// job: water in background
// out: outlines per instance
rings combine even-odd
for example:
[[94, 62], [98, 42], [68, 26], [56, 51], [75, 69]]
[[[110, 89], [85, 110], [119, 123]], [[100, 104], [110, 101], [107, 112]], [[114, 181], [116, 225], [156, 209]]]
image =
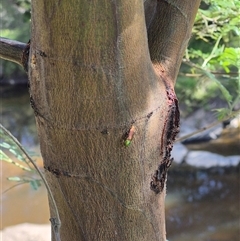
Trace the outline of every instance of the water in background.
[[[1, 198], [1, 218], [0, 229], [17, 224], [26, 222], [35, 223], [47, 223], [49, 219], [49, 210], [48, 206], [47, 193], [44, 186], [42, 186], [35, 191], [29, 184], [21, 184], [17, 182], [7, 180], [8, 177], [20, 176], [24, 178], [38, 178], [36, 175], [29, 172], [24, 171], [18, 167], [10, 163], [0, 161], [1, 169], [1, 184], [0, 188]], [[14, 88], [6, 87], [1, 87], [0, 112], [0, 120], [2, 125], [6, 128], [19, 140], [26, 150], [32, 153], [39, 166], [42, 167], [42, 160], [39, 154], [39, 148], [33, 111], [30, 106], [29, 101], [29, 95], [26, 86], [19, 86]]]
[[[167, 236], [169, 241], [227, 241], [231, 240], [235, 241], [240, 240], [240, 190], [239, 167], [215, 167], [208, 169], [201, 169], [182, 164], [175, 164], [169, 169], [166, 202], [166, 214]], [[31, 188], [29, 184], [19, 185], [4, 193], [3, 192], [17, 184], [5, 179], [10, 176], [31, 175], [27, 172], [24, 172], [13, 164], [1, 162], [1, 178], [2, 182], [1, 193], [2, 211], [1, 209], [2, 218], [1, 229], [5, 227], [25, 222], [34, 223], [49, 223], [49, 213], [46, 189], [42, 186], [36, 191]], [[39, 153], [38, 139], [37, 137], [33, 111], [30, 106], [29, 101], [29, 96], [26, 87], [21, 88], [17, 86], [17, 91], [10, 89], [1, 94], [1, 123], [14, 134], [27, 150]], [[40, 157], [36, 155], [37, 163], [42, 167], [42, 161]]]

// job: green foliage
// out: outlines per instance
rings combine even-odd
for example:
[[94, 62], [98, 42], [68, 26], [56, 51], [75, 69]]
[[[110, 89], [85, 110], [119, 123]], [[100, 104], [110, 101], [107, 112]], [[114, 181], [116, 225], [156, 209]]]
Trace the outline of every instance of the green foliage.
[[[33, 190], [38, 190], [38, 189], [41, 185], [42, 180], [40, 179], [34, 179], [30, 177], [25, 177], [11, 176], [13, 177], [8, 177], [7, 180], [12, 181], [16, 183], [18, 183], [12, 187], [15, 187], [17, 185], [25, 184], [29, 184]], [[11, 187], [12, 188], [8, 188], [10, 189], [5, 190], [5, 192], [13, 188]]]
[[[44, 176], [35, 163], [29, 155], [15, 137], [7, 130], [0, 124], [0, 143], [4, 143], [1, 145], [10, 152], [15, 155], [15, 158], [20, 158], [20, 161], [24, 160], [25, 164], [26, 163], [30, 170], [26, 170], [29, 171], [33, 171], [37, 173], [40, 177], [40, 179], [38, 179], [30, 177], [19, 177], [17, 176], [9, 177], [8, 180], [13, 181], [18, 183], [9, 189], [14, 187], [20, 184], [29, 183], [33, 189], [37, 190], [40, 185], [41, 187], [41, 182], [43, 182], [48, 192], [49, 197], [53, 205], [55, 212], [55, 217], [51, 217], [50, 220], [51, 221], [53, 230], [55, 230], [56, 236], [56, 240], [60, 240], [59, 231], [61, 225], [61, 221], [59, 215], [59, 214], [55, 200], [47, 182]], [[10, 162], [15, 165], [16, 162], [12, 160], [9, 157], [5, 152], [1, 151], [0, 154], [3, 158], [1, 158], [1, 160]], [[30, 165], [30, 162], [33, 166], [33, 169]], [[10, 189], [5, 190], [5, 192], [9, 190]]]
[[[13, 181], [18, 183], [12, 187], [20, 184], [29, 183], [32, 187], [33, 189], [37, 190], [38, 188], [41, 184], [41, 182], [43, 182], [48, 192], [49, 197], [51, 201], [55, 211], [55, 217], [51, 217], [50, 220], [52, 224], [52, 228], [55, 229], [55, 232], [58, 233], [61, 226], [61, 221], [59, 215], [59, 214], [56, 203], [50, 188], [44, 176], [36, 164], [18, 141], [11, 133], [0, 124], [0, 137], [1, 143], [4, 143], [3, 146], [15, 155], [16, 158], [20, 156], [20, 162], [23, 156], [27, 157], [25, 162], [29, 168], [30, 170], [28, 171], [33, 171], [37, 173], [39, 175], [40, 179], [32, 177], [9, 177], [8, 180]], [[4, 158], [0, 159], [3, 160], [5, 159], [9, 161], [11, 158], [10, 159], [2, 150], [0, 154], [4, 154]], [[15, 165], [15, 161], [12, 160], [11, 163]], [[30, 165], [30, 162], [33, 166], [33, 169]], [[15, 151], [10, 151], [10, 149]], [[5, 191], [5, 192], [9, 190], [9, 189]], [[61, 240], [59, 239], [57, 238], [57, 240]]]
[[11, 181], [19, 183], [16, 185], [22, 184], [29, 183], [31, 187], [35, 190], [37, 190], [41, 185], [42, 180], [41, 179], [33, 178], [32, 175], [36, 173], [36, 169], [30, 165], [30, 161], [26, 155], [26, 150], [23, 152], [22, 148], [20, 148], [17, 142], [7, 133], [1, 125], [0, 132], [0, 157], [1, 161], [4, 161], [10, 163], [23, 170], [23, 171], [32, 172], [31, 176], [14, 176], [6, 178], [10, 181]]
[[20, 0], [16, 1], [15, 5], [19, 7], [17, 8], [21, 8], [23, 11], [23, 21], [25, 22], [29, 22], [29, 21], [31, 17], [31, 1], [29, 0]]
[[220, 36], [225, 39], [223, 39], [224, 43], [228, 43], [236, 39], [237, 36], [239, 36], [239, 29], [237, 25], [239, 24], [240, 16], [239, 17], [240, 2], [237, 0], [231, 0], [227, 1], [221, 0], [216, 1], [214, 0], [204, 0], [201, 6], [196, 17], [195, 24], [193, 32], [197, 39], [201, 39], [205, 42], [212, 43], [215, 39], [214, 43]]
[[226, 47], [216, 58], [212, 58], [210, 61], [210, 63], [212, 66], [216, 66], [221, 67], [225, 70], [226, 73], [230, 73], [231, 69], [230, 71], [231, 66], [235, 66], [235, 67], [239, 68], [240, 64], [240, 48]]
[[[5, 142], [4, 141], [0, 143], [0, 146], [6, 149], [11, 153], [19, 160], [24, 162], [25, 160], [26, 162], [25, 156], [24, 158], [23, 154], [15, 144], [16, 143], [12, 143], [9, 139], [7, 139], [11, 144], [11, 145]], [[9, 162], [10, 162], [11, 157], [10, 159], [5, 153], [6, 160], [5, 158], [5, 160]], [[2, 137], [3, 133], [1, 132], [0, 132]]]
[[[5, 37], [7, 38], [16, 40], [27, 43], [30, 38], [30, 0], [19, 0], [21, 1], [13, 0], [0, 0], [1, 18], [1, 37]], [[0, 59], [0, 65], [2, 66], [2, 70], [0, 74], [2, 78], [9, 79], [10, 77], [13, 78], [16, 76], [20, 77], [21, 76], [26, 76], [25, 71], [18, 65], [9, 61], [4, 60]]]
[[189, 47], [186, 51], [178, 82], [177, 81], [176, 89], [181, 103], [185, 102], [189, 109], [205, 105], [212, 99], [217, 98], [221, 98], [225, 100], [227, 109], [216, 112], [221, 116], [225, 113], [229, 113], [239, 101], [240, 97], [240, 77], [239, 73], [240, 65], [240, 47], [239, 43], [240, 33], [239, 25], [240, 21], [240, 2], [237, 0], [223, 1], [225, 0], [205, 0], [200, 7], [195, 22], [193, 30], [193, 35]]

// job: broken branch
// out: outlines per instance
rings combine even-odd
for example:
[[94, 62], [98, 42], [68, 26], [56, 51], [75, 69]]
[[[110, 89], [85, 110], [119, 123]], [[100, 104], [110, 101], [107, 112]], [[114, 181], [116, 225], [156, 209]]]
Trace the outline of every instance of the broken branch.
[[1, 37], [0, 40], [0, 58], [14, 62], [24, 67], [22, 61], [23, 51], [26, 49], [27, 45], [27, 44], [17, 41], [4, 38]]

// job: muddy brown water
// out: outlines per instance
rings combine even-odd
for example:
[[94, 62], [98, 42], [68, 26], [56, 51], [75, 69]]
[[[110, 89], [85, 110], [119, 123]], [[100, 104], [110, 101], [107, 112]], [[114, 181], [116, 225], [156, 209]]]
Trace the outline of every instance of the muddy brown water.
[[[169, 241], [230, 241], [228, 240], [238, 241], [240, 236], [240, 190], [239, 167], [215, 167], [207, 169], [196, 168], [181, 164], [175, 164], [169, 170], [166, 201], [166, 216], [167, 236]], [[16, 183], [12, 181], [8, 181], [6, 177], [15, 176], [31, 176], [30, 172], [24, 172], [19, 168], [12, 164], [1, 161], [1, 184], [0, 188], [1, 196], [1, 229], [10, 226], [25, 222], [42, 224], [49, 223], [49, 211], [47, 197], [47, 192], [43, 186], [35, 190], [28, 184], [18, 185], [13, 187]], [[11, 92], [2, 96], [1, 101], [1, 123], [11, 131], [23, 144], [29, 150], [38, 153], [39, 151], [33, 112], [29, 104], [29, 97], [25, 87], [23, 91]], [[38, 155], [35, 159], [41, 168], [43, 162]], [[10, 188], [7, 192], [3, 192]]]

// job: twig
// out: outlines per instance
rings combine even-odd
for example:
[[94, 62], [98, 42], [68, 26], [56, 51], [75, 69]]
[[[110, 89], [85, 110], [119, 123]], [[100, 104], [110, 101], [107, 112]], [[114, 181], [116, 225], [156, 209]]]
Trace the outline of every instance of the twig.
[[53, 204], [55, 210], [56, 218], [50, 218], [50, 221], [52, 225], [53, 231], [54, 229], [56, 239], [57, 241], [61, 241], [60, 236], [60, 231], [61, 223], [57, 207], [55, 200], [48, 184], [45, 178], [42, 173], [38, 167], [21, 145], [15, 137], [6, 129], [0, 123], [0, 127], [6, 135], [8, 135], [16, 144], [20, 149], [26, 156], [27, 158], [32, 164], [40, 176], [48, 192], [50, 198]]
[[[181, 142], [195, 135], [211, 128], [217, 125], [223, 121], [221, 120], [222, 121], [217, 121], [213, 123], [198, 130], [190, 133], [190, 134], [185, 135], [176, 139], [176, 142]], [[230, 118], [226, 118], [226, 120], [228, 119]]]
[[10, 190], [16, 187], [17, 186], [25, 184], [26, 184], [28, 183], [23, 181], [21, 182], [20, 182], [8, 188], [1, 193], [2, 194], [4, 194]]
[[211, 128], [219, 124], [224, 121], [229, 120], [229, 119], [238, 115], [239, 115], [240, 111], [236, 111], [238, 112], [235, 112], [230, 115], [229, 115], [223, 119], [216, 121], [211, 124], [191, 133], [178, 138], [177, 138], [175, 142], [181, 142], [195, 135]]
[[220, 35], [217, 40], [210, 54], [204, 61], [201, 67], [204, 69], [209, 61], [214, 57], [217, 55], [215, 53], [221, 39], [222, 39], [222, 35]]

